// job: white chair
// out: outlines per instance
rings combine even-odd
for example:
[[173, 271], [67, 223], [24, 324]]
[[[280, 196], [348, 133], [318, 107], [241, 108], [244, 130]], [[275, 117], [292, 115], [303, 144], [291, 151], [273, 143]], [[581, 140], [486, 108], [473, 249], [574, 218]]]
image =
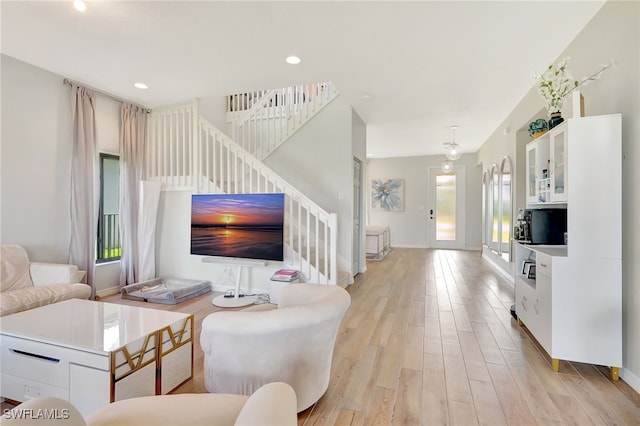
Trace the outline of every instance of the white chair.
[[316, 284], [287, 284], [282, 288], [277, 309], [266, 310], [220, 311], [210, 314], [203, 320], [200, 340], [204, 356], [204, 377], [207, 390], [213, 393], [231, 393], [248, 395], [264, 384], [275, 381], [288, 383], [296, 391], [298, 412], [305, 410], [318, 400], [326, 391], [328, 387], [334, 347], [340, 323], [350, 304], [350, 295], [340, 286]]
[[232, 425], [239, 426], [297, 426], [296, 403], [296, 396], [291, 386], [284, 383], [268, 383], [250, 396], [222, 394], [177, 394], [141, 397], [121, 400], [104, 407], [84, 418], [74, 406], [65, 400], [53, 397], [43, 397], [30, 400], [5, 413], [0, 419], [0, 425], [7, 426], [44, 425], [77, 426], [141, 426], [145, 425], [162, 426]]

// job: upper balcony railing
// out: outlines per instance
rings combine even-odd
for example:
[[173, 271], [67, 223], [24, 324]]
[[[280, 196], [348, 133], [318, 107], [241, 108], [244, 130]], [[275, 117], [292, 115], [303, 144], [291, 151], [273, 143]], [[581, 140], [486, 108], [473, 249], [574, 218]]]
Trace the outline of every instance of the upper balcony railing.
[[227, 99], [228, 119], [231, 123], [231, 138], [248, 152], [262, 160], [271, 153], [336, 96], [337, 92], [331, 82], [320, 82], [293, 86], [265, 91], [257, 91], [231, 95]]
[[119, 224], [119, 214], [103, 214], [98, 228], [97, 247], [96, 259], [98, 263], [111, 261], [120, 259], [121, 255], [121, 244]]

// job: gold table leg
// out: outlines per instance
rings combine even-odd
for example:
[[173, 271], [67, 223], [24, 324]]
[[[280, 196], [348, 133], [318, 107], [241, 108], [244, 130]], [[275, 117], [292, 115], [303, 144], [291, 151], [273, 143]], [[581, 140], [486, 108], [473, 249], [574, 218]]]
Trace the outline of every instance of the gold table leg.
[[614, 381], [618, 381], [619, 379], [619, 367], [612, 367], [610, 368], [611, 374], [611, 379]]
[[552, 368], [554, 372], [558, 372], [559, 370], [559, 366], [560, 360], [555, 358], [552, 358]]

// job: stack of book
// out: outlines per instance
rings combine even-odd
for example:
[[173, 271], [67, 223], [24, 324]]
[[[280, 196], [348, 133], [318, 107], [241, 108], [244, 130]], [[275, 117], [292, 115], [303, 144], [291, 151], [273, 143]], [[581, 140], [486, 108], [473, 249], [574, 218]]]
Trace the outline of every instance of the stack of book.
[[291, 282], [296, 281], [299, 277], [299, 271], [291, 269], [280, 269], [273, 274], [271, 278], [272, 281]]

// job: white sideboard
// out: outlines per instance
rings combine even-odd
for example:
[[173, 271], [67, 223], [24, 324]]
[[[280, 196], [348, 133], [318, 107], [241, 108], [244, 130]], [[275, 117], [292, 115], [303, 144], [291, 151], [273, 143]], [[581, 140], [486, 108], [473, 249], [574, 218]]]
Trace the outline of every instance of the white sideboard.
[[[518, 321], [524, 324], [552, 359], [553, 370], [558, 370], [560, 360], [581, 362], [611, 367], [612, 377], [617, 380], [622, 359], [622, 233], [621, 116], [617, 114], [570, 119], [551, 131], [547, 138], [535, 141], [527, 147], [527, 208], [534, 208], [543, 204], [566, 202], [568, 246], [541, 246], [516, 244], [515, 257], [515, 304]], [[528, 278], [522, 266], [526, 260], [535, 260], [535, 278]], [[545, 187], [539, 185], [541, 179], [550, 179], [547, 193], [540, 196]], [[533, 180], [530, 173], [541, 173], [547, 169], [548, 176], [538, 174]]]

